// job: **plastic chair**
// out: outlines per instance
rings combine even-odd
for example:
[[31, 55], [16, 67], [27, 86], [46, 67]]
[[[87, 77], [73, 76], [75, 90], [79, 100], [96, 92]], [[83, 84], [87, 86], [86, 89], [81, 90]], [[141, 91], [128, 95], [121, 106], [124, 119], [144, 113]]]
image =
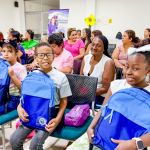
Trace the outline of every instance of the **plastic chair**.
[[[97, 78], [94, 77], [84, 76], [73, 74], [68, 74], [66, 75], [67, 77], [71, 88], [72, 94], [72, 96], [68, 97], [68, 106], [73, 106], [77, 104], [92, 104], [92, 111], [94, 116], [94, 106], [95, 96], [97, 85]], [[57, 138], [65, 139], [70, 141], [74, 141], [75, 140], [85, 133], [91, 122], [93, 118], [92, 116], [89, 116], [85, 123], [82, 126], [78, 127], [68, 126], [64, 125], [60, 128], [62, 129], [56, 129], [50, 136], [56, 137]], [[69, 109], [66, 109], [65, 113], [69, 111]]]
[[18, 118], [18, 115], [17, 110], [14, 110], [12, 111], [2, 115], [0, 115], [0, 124], [1, 128], [0, 128], [2, 139], [2, 149], [5, 150], [6, 150], [5, 135], [5, 130], [4, 125], [10, 123], [12, 122], [10, 121], [14, 121], [13, 120]]

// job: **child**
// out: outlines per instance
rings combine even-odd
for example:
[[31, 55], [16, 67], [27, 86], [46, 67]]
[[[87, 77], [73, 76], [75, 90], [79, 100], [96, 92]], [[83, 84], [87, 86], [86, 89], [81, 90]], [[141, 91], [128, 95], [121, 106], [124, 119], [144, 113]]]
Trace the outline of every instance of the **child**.
[[[36, 47], [35, 52], [35, 58], [38, 63], [41, 70], [49, 75], [53, 80], [56, 87], [55, 96], [55, 105], [59, 105], [59, 110], [57, 115], [56, 118], [50, 120], [48, 124], [46, 125], [45, 130], [47, 131], [37, 130], [36, 129], [36, 133], [32, 139], [32, 140], [30, 144], [30, 149], [33, 150], [41, 150], [43, 149], [43, 145], [46, 139], [49, 135], [49, 134], [53, 132], [60, 122], [63, 116], [65, 109], [67, 105], [67, 97], [71, 95], [71, 91], [70, 88], [69, 83], [66, 76], [61, 72], [51, 67], [53, 66], [51, 66], [54, 56], [54, 55], [53, 51], [48, 43], [42, 42]], [[23, 143], [25, 140], [28, 134], [32, 132], [33, 128], [28, 128], [22, 125], [13, 133], [13, 134], [11, 137], [10, 142], [13, 150], [23, 149]], [[28, 116], [28, 115], [22, 107], [20, 103], [17, 109], [20, 118], [23, 122], [27, 122], [29, 120], [24, 116]]]
[[[150, 72], [150, 46], [148, 47], [145, 46], [145, 48], [139, 48], [138, 51], [135, 49], [137, 51], [129, 55], [128, 60], [126, 65], [126, 69], [125, 74], [126, 79], [112, 81], [110, 88], [107, 93], [107, 95], [103, 104], [107, 104], [106, 103], [111, 95], [122, 89], [128, 88], [131, 87], [136, 87], [145, 89], [150, 92], [150, 86], [146, 81], [146, 77]], [[138, 149], [137, 145], [136, 144], [137, 141], [133, 140], [134, 139], [129, 140], [115, 139], [111, 139], [114, 143], [118, 144], [118, 145], [115, 150], [131, 150]], [[91, 138], [94, 137], [94, 129], [100, 117], [100, 110], [97, 115], [95, 117], [88, 129], [87, 134], [88, 132], [88, 137], [91, 143]], [[150, 134], [148, 133], [144, 135], [140, 137], [139, 137], [143, 143], [144, 147], [146, 147], [150, 146]]]
[[19, 103], [20, 95], [21, 82], [25, 77], [27, 74], [27, 72], [24, 66], [18, 62], [17, 61], [17, 54], [18, 50], [17, 47], [17, 43], [13, 42], [13, 45], [9, 43], [4, 44], [2, 50], [2, 57], [10, 63], [10, 66], [8, 72], [11, 79], [10, 82], [9, 91], [10, 99], [7, 105], [7, 110], [8, 112], [14, 110], [15, 108], [16, 110]]

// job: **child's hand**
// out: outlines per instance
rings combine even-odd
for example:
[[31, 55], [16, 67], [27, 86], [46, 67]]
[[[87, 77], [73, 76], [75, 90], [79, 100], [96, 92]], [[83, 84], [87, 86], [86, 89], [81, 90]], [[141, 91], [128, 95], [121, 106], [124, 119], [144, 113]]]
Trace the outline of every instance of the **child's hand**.
[[137, 148], [136, 149], [136, 144], [134, 140], [119, 140], [111, 139], [113, 143], [119, 144], [118, 145], [115, 149], [116, 150], [136, 150]]
[[94, 129], [91, 127], [89, 127], [87, 131], [88, 138], [90, 143], [92, 143], [92, 137], [94, 137]]
[[16, 76], [15, 75], [14, 71], [13, 66], [10, 66], [8, 69], [8, 73], [10, 77]]
[[51, 119], [47, 125], [46, 124], [45, 128], [49, 133], [52, 133], [57, 126], [59, 122], [56, 118], [52, 119]]
[[17, 108], [18, 114], [20, 119], [24, 122], [28, 122], [30, 120], [26, 118], [29, 116], [25, 110], [24, 110], [20, 104], [19, 104]]

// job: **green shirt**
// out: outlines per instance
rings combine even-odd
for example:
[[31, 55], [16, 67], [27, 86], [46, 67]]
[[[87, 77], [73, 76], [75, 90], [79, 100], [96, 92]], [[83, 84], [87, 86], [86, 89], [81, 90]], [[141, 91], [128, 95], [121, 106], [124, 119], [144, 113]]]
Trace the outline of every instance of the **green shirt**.
[[25, 50], [26, 51], [33, 48], [34, 47], [38, 44], [38, 41], [36, 40], [31, 40], [29, 41], [25, 41], [22, 43], [21, 44]]

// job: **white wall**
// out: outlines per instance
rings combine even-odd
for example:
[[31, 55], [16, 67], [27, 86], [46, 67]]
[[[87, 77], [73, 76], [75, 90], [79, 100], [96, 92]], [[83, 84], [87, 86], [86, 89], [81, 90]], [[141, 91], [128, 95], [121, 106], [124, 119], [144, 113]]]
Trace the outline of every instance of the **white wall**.
[[24, 8], [24, 4], [23, 0], [18, 0], [19, 4], [19, 7], [14, 7], [14, 0], [3, 0], [5, 1], [1, 2], [0, 7], [0, 21], [1, 19], [0, 28], [0, 32], [1, 30], [4, 34], [5, 36], [7, 33], [9, 28], [13, 28], [21, 32], [22, 34], [25, 30], [25, 25]]
[[[143, 33], [145, 28], [150, 27], [150, 21], [149, 12], [150, 0], [144, 0], [140, 1], [136, 0], [97, 0], [96, 15], [98, 21], [96, 27], [97, 28], [101, 29], [104, 33], [106, 35], [111, 38], [114, 38], [117, 32], [119, 31], [123, 32], [128, 29], [133, 29], [138, 34], [136, 35], [142, 38], [143, 37]], [[107, 23], [108, 19], [108, 18], [112, 18], [112, 24]]]
[[[128, 29], [132, 29], [136, 31], [137, 35], [137, 36], [141, 37], [143, 36], [143, 32], [145, 28], [150, 27], [150, 21], [149, 12], [150, 0], [141, 0], [143, 1], [137, 0], [60, 0], [60, 8], [70, 8], [68, 27], [84, 28], [86, 26], [84, 22], [84, 18], [89, 14], [91, 13], [95, 13], [96, 17], [97, 18], [97, 22], [93, 29], [100, 29], [109, 39], [113, 39], [118, 31], [122, 32]], [[108, 21], [109, 18], [112, 18], [112, 24], [109, 24]], [[94, 6], [95, 8], [95, 12], [94, 11]]]
[[[41, 6], [41, 1], [39, 0], [35, 0], [37, 1], [26, 1], [25, 4], [25, 9], [26, 7], [25, 11], [29, 13], [26, 13], [26, 23], [25, 21], [26, 27], [27, 29], [31, 29], [33, 30], [35, 34], [46, 33], [47, 33], [48, 17], [48, 10], [51, 9], [59, 9], [59, 1], [53, 1], [47, 0], [47, 2], [48, 3], [43, 3], [46, 2], [45, 0], [43, 0], [42, 7]], [[42, 11], [42, 15], [41, 13]]]
[[[99, 29], [110, 39], [114, 38], [117, 32], [120, 31], [122, 32], [127, 29], [132, 29], [136, 31], [137, 35], [137, 36], [141, 37], [143, 36], [143, 32], [145, 28], [150, 27], [150, 21], [149, 12], [150, 0], [141, 0], [143, 1], [137, 0], [84, 0], [60, 0], [60, 8], [64, 9], [69, 7], [70, 11], [69, 18], [68, 27], [75, 27], [81, 29], [85, 27], [87, 27], [84, 22], [84, 18], [88, 16], [91, 13], [95, 14], [97, 19], [97, 24], [91, 29]], [[3, 1], [0, 6], [0, 17], [1, 21], [0, 26], [0, 31], [4, 32], [4, 34], [6, 34], [9, 28], [13, 27], [14, 28], [22, 33], [24, 33], [25, 29], [25, 25], [24, 4], [24, 0], [18, 0], [19, 4], [19, 7], [14, 7], [14, 1], [16, 0], [3, 0]], [[112, 24], [108, 24], [107, 20], [112, 17]], [[31, 20], [31, 27], [33, 23]]]
[[75, 28], [80, 29], [86, 26], [84, 22], [84, 19], [86, 15], [86, 6], [85, 8], [86, 3], [84, 3], [88, 0], [60, 0], [60, 9], [69, 9], [68, 27], [68, 28], [71, 27], [77, 27]]

